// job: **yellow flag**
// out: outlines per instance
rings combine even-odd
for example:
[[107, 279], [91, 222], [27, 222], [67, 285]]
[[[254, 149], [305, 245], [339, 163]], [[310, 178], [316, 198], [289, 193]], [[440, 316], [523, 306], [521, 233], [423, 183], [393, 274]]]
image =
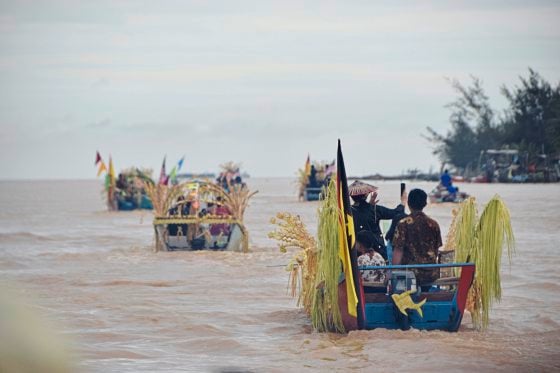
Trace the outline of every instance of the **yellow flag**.
[[110, 185], [113, 185], [113, 183], [115, 179], [115, 174], [112, 159], [110, 156], [109, 165], [109, 169], [108, 173]]
[[[354, 230], [354, 225], [349, 198], [346, 174], [341, 148], [339, 140], [337, 159], [337, 184], [338, 204], [341, 215], [339, 219], [338, 229], [339, 237], [339, 256], [342, 262], [345, 276], [347, 299], [348, 314], [357, 317], [359, 328], [363, 322], [363, 315], [358, 306], [357, 281], [356, 275], [357, 267], [357, 263], [353, 263], [351, 252], [354, 248], [355, 243]], [[354, 251], [354, 262], [356, 255]]]
[[97, 177], [98, 177], [105, 171], [106, 173], [107, 169], [106, 166], [102, 160], [101, 162], [98, 170]]

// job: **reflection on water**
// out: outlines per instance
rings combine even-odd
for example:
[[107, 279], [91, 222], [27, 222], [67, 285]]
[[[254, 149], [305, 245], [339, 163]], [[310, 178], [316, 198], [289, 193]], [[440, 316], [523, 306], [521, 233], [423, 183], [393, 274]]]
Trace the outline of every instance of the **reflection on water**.
[[[259, 190], [246, 213], [246, 224], [250, 232], [251, 253], [209, 252], [153, 253], [152, 212], [106, 212], [100, 193], [101, 184], [94, 181], [0, 182], [0, 279], [17, 285], [18, 291], [32, 297], [32, 303], [60, 326], [63, 333], [75, 341], [73, 346], [82, 371], [207, 371], [214, 372], [237, 371], [381, 371], [474, 370], [560, 370], [560, 280], [557, 242], [560, 237], [560, 185], [503, 185], [465, 184], [459, 186], [483, 203], [499, 192], [510, 208], [518, 249], [511, 268], [503, 261], [503, 300], [492, 312], [490, 329], [484, 333], [474, 332], [467, 316], [459, 333], [379, 330], [353, 332], [343, 335], [313, 333], [307, 318], [287, 295], [287, 274], [280, 265], [288, 263], [289, 254], [281, 254], [266, 235], [272, 228], [268, 220], [279, 210], [300, 214], [312, 232], [316, 231], [316, 202], [297, 202], [295, 183], [288, 179], [249, 179], [250, 188]], [[450, 223], [452, 205], [431, 205], [426, 212], [440, 223], [444, 235]], [[399, 182], [379, 182], [381, 203], [390, 206], [398, 202]], [[432, 188], [429, 183], [412, 183], [409, 187]]]

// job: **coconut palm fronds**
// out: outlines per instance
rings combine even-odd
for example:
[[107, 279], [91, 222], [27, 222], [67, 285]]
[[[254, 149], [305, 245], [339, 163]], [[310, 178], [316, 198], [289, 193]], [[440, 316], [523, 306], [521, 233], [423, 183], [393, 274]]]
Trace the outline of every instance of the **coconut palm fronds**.
[[483, 329], [487, 328], [489, 321], [489, 311], [495, 301], [501, 301], [501, 281], [500, 274], [502, 251], [505, 245], [507, 248], [507, 254], [510, 262], [515, 249], [515, 242], [511, 224], [509, 212], [503, 201], [497, 195], [488, 202], [481, 216], [477, 227], [478, 235], [478, 244], [480, 251], [475, 259], [477, 267], [475, 280], [479, 285], [481, 294], [480, 301], [480, 312], [476, 315], [480, 320], [480, 324]]
[[500, 272], [503, 247], [506, 246], [508, 257], [511, 264], [511, 258], [514, 252], [515, 242], [509, 212], [505, 204], [498, 195], [488, 202], [479, 219], [477, 215], [476, 203], [472, 197], [463, 202], [457, 216], [455, 239], [456, 248], [455, 255], [455, 261], [462, 262], [467, 260], [476, 264], [475, 278], [470, 290], [466, 308], [471, 312], [473, 323], [477, 329], [486, 329], [489, 324], [489, 314], [493, 303], [501, 300], [501, 283]]
[[325, 198], [320, 207], [318, 213], [319, 217], [318, 236], [318, 258], [316, 284], [313, 294], [313, 300], [311, 316], [314, 328], [319, 331], [330, 331], [335, 330], [339, 332], [344, 332], [344, 328], [338, 304], [338, 282], [341, 271], [341, 265], [338, 253], [339, 248], [338, 243], [338, 231], [337, 227], [340, 214], [340, 210], [337, 203], [336, 184], [332, 179], [326, 190]]

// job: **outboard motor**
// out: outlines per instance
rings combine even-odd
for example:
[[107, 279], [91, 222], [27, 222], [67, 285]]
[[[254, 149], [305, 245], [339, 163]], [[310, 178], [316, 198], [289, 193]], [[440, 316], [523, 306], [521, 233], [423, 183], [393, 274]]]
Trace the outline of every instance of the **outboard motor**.
[[417, 289], [415, 273], [412, 271], [392, 271], [390, 283], [391, 285], [391, 293], [401, 293], [410, 290], [416, 291]]
[[[390, 291], [389, 293], [393, 294], [394, 293], [399, 294], [409, 290], [417, 292], [416, 279], [414, 271], [404, 271], [392, 271], [391, 276], [390, 283]], [[410, 329], [410, 314], [411, 310], [407, 310], [407, 316], [401, 313], [397, 306], [393, 303], [393, 308], [396, 321], [399, 325], [401, 330], [406, 330]]]

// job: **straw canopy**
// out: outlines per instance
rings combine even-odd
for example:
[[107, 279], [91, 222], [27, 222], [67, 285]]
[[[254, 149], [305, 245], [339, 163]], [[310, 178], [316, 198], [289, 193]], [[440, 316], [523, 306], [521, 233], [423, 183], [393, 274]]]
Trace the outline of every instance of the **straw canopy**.
[[372, 185], [357, 180], [350, 184], [349, 187], [349, 192], [350, 196], [355, 196], [366, 195], [372, 192], [374, 192], [378, 190], [378, 188]]

